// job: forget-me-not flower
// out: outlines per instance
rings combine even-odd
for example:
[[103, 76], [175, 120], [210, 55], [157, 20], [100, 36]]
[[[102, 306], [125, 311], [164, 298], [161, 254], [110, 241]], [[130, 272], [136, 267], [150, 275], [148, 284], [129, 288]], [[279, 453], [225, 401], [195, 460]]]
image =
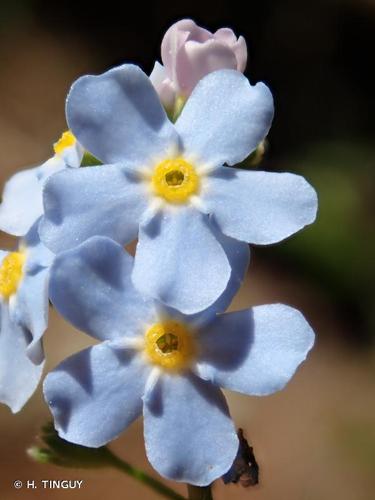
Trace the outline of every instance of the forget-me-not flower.
[[133, 286], [131, 279], [133, 260], [120, 245], [105, 237], [94, 237], [79, 246], [60, 254], [51, 269], [50, 297], [57, 310], [75, 326], [103, 342], [71, 356], [46, 376], [44, 384], [45, 397], [54, 416], [56, 430], [63, 439], [89, 447], [98, 447], [114, 439], [143, 412], [145, 444], [148, 458], [156, 470], [166, 478], [204, 486], [222, 475], [230, 468], [237, 453], [238, 439], [223, 395], [219, 387], [254, 395], [267, 395], [283, 388], [313, 345], [314, 334], [301, 313], [290, 307], [280, 304], [260, 306], [233, 313], [219, 314], [216, 306], [192, 317], [184, 315], [140, 294]]
[[273, 116], [273, 100], [269, 90], [262, 82], [252, 87], [241, 72], [233, 70], [219, 70], [208, 75], [198, 83], [175, 124], [170, 122], [148, 77], [135, 65], [123, 65], [98, 76], [84, 76], [73, 85], [67, 100], [67, 118], [69, 126], [81, 144], [106, 165], [84, 169], [61, 171], [47, 180], [44, 191], [45, 215], [40, 224], [41, 240], [55, 253], [71, 248], [93, 235], [107, 236], [124, 245], [139, 236], [132, 279], [138, 289], [187, 314], [198, 312], [213, 303], [226, 287], [230, 274], [230, 265], [223, 249], [207, 222], [211, 214], [219, 230], [233, 238], [254, 244], [270, 244], [284, 239], [313, 221], [316, 215], [317, 199], [315, 191], [303, 178], [294, 174], [240, 170], [223, 166], [236, 164], [248, 156], [267, 135]]
[[40, 242], [35, 225], [21, 242], [18, 250], [12, 252], [0, 251], [0, 314], [1, 318], [0, 335], [0, 402], [7, 404], [13, 412], [19, 411], [34, 392], [42, 375], [44, 356], [41, 338], [47, 327], [48, 317], [48, 286], [49, 268], [54, 255]]
[[31, 228], [35, 222], [43, 214], [42, 191], [43, 185], [46, 179], [51, 175], [67, 167], [79, 167], [83, 156], [83, 149], [76, 140], [71, 132], [68, 131], [63, 133], [60, 139], [54, 145], [54, 156], [41, 165], [18, 172], [11, 177], [5, 185], [0, 208], [0, 230], [16, 236], [24, 236]]

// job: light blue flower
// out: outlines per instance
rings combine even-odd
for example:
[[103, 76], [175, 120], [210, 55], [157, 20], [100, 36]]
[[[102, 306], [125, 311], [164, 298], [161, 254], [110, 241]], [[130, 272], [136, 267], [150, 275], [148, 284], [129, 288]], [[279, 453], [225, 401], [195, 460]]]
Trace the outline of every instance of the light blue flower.
[[20, 410], [35, 391], [41, 377], [44, 363], [44, 356], [41, 338], [47, 327], [48, 317], [48, 286], [49, 268], [54, 255], [40, 242], [35, 225], [22, 241], [18, 250], [14, 252], [0, 251], [0, 314], [1, 318], [0, 337], [0, 402], [7, 404], [14, 413]]
[[[219, 314], [221, 305], [213, 306], [201, 314], [186, 316], [142, 295], [133, 287], [131, 279], [133, 260], [120, 245], [105, 237], [94, 237], [79, 246], [60, 254], [51, 268], [50, 297], [57, 310], [75, 326], [103, 342], [67, 358], [46, 377], [44, 385], [45, 397], [54, 416], [55, 426], [62, 438], [75, 443], [91, 447], [100, 447], [115, 438], [143, 413], [146, 451], [151, 464], [163, 477], [199, 485], [209, 484], [229, 469], [237, 453], [238, 438], [220, 387], [258, 396], [270, 394], [283, 388], [313, 345], [315, 335], [301, 313], [290, 307], [280, 304], [260, 306], [233, 313]], [[231, 260], [233, 246], [224, 246]], [[236, 286], [229, 292], [234, 296]]]
[[55, 145], [55, 155], [40, 166], [35, 167], [18, 172], [9, 179], [5, 185], [0, 208], [0, 230], [16, 236], [24, 236], [31, 228], [36, 221], [43, 213], [42, 190], [45, 180], [51, 175], [67, 167], [79, 167], [83, 156], [83, 149], [75, 139], [70, 132], [65, 132], [60, 139]]
[[208, 214], [212, 215], [219, 230], [226, 235], [248, 243], [269, 244], [284, 239], [313, 221], [316, 215], [317, 199], [315, 191], [302, 177], [287, 173], [247, 171], [222, 166], [236, 164], [248, 156], [268, 134], [273, 115], [273, 101], [269, 89], [261, 82], [252, 87], [242, 73], [232, 70], [222, 70], [209, 74], [197, 84], [175, 125], [170, 122], [148, 77], [136, 66], [124, 65], [97, 76], [83, 76], [73, 85], [67, 100], [67, 118], [70, 128], [85, 148], [107, 165], [58, 173], [47, 181], [44, 192], [45, 216], [40, 225], [41, 240], [56, 253], [73, 247], [93, 235], [107, 236], [122, 244], [126, 244], [138, 236], [139, 240], [135, 260], [133, 279], [138, 289], [188, 314], [198, 312], [213, 303], [226, 287], [230, 274], [230, 267], [224, 251], [208, 224]]

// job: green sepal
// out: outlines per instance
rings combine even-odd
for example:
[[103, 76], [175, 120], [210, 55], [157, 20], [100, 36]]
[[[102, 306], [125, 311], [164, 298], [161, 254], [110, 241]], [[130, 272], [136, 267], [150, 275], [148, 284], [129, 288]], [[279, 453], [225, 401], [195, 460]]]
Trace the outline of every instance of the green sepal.
[[44, 446], [33, 445], [27, 451], [28, 455], [34, 460], [40, 463], [50, 463], [64, 467], [75, 468], [93, 468], [113, 466], [113, 456], [107, 447], [91, 448], [71, 443], [59, 437], [54, 427], [52, 422], [49, 422], [41, 428], [41, 433], [39, 437]]
[[85, 151], [81, 162], [80, 167], [86, 167], [102, 165], [104, 164], [93, 155], [90, 152], [86, 151]]

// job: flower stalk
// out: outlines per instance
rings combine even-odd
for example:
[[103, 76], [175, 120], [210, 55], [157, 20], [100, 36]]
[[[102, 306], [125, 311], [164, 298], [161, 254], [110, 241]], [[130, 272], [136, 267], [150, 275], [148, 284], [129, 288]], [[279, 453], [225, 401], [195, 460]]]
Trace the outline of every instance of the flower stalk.
[[39, 437], [42, 442], [42, 446], [36, 445], [29, 448], [27, 452], [30, 458], [40, 463], [51, 463], [62, 467], [85, 468], [97, 468], [112, 467], [129, 476], [148, 487], [165, 498], [172, 500], [185, 500], [185, 498], [158, 480], [149, 475], [145, 472], [131, 465], [114, 454], [106, 445], [98, 448], [91, 448], [71, 443], [59, 437], [51, 422], [49, 422], [43, 426]]
[[189, 484], [187, 485], [188, 489], [188, 499], [191, 500], [213, 500], [211, 488], [211, 485], [205, 486], [206, 487], [201, 487]]
[[[166, 498], [173, 500], [185, 500], [185, 498], [158, 480], [149, 475], [143, 471], [139, 469], [134, 467], [121, 459], [108, 450], [110, 461], [110, 465], [111, 465], [118, 470], [132, 477], [143, 484], [147, 486]], [[210, 499], [213, 497], [199, 497], [204, 498]]]

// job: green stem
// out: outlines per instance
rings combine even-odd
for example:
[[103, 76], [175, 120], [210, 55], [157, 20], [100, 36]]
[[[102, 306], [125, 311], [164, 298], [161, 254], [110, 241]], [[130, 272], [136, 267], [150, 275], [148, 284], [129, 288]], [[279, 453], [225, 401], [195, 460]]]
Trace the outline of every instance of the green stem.
[[213, 500], [211, 488], [211, 485], [204, 487], [200, 487], [188, 484], [187, 486], [188, 488], [188, 499], [191, 500]]
[[115, 455], [108, 449], [111, 464], [120, 471], [125, 473], [147, 486], [166, 498], [173, 500], [187, 500], [179, 494], [156, 479], [152, 477], [143, 471], [132, 466]]

